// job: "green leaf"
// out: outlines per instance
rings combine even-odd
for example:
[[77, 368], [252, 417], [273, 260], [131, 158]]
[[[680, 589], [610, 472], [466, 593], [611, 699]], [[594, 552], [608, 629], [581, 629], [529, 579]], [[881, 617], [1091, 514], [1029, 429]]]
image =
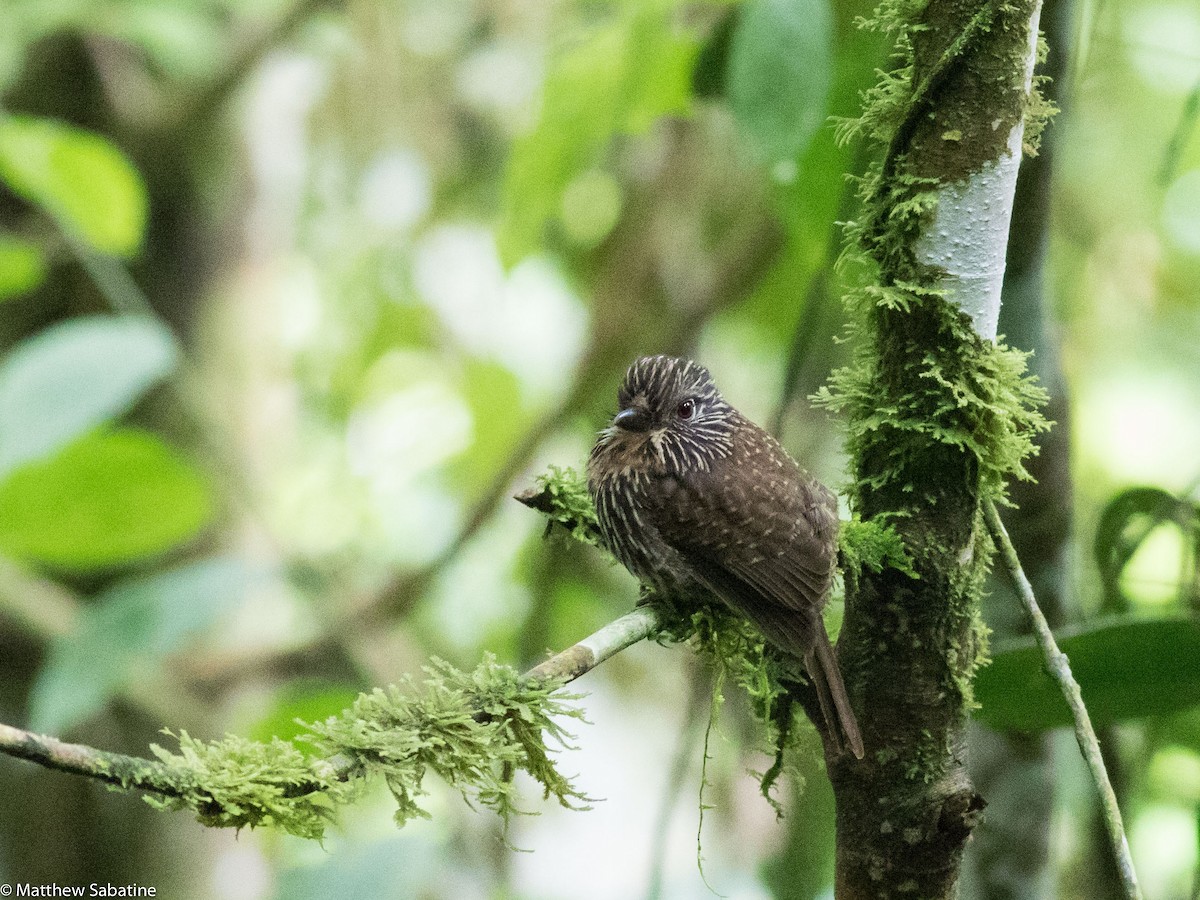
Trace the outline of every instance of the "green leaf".
[[115, 145], [101, 136], [48, 119], [25, 116], [0, 117], [0, 176], [14, 192], [49, 212], [64, 230], [100, 252], [123, 256], [132, 255], [141, 244], [147, 217], [148, 202], [145, 188], [135, 167]]
[[[1104, 607], [1106, 611], [1126, 611], [1135, 600], [1126, 593], [1121, 577], [1139, 549], [1160, 524], [1171, 522], [1178, 528], [1189, 546], [1200, 547], [1200, 514], [1195, 503], [1184, 496], [1175, 496], [1160, 488], [1152, 486], [1138, 486], [1120, 492], [1108, 502], [1102, 512], [1096, 530], [1093, 550], [1105, 592]], [[1190, 597], [1196, 595], [1197, 564], [1195, 560], [1181, 574], [1179, 591], [1182, 596]]]
[[563, 194], [577, 175], [591, 169], [601, 169], [610, 140], [616, 135], [646, 132], [661, 115], [688, 113], [691, 100], [691, 74], [699, 46], [690, 35], [678, 34], [669, 4], [645, 2], [621, 6], [617, 19], [594, 30], [588, 38], [562, 55], [552, 67], [544, 84], [540, 119], [533, 131], [515, 141], [505, 174], [498, 244], [503, 263], [508, 267], [541, 247], [546, 224], [557, 220], [563, 207]]
[[31, 694], [31, 727], [38, 731], [59, 732], [77, 724], [104, 706], [113, 695], [149, 669], [157, 668], [167, 655], [183, 647], [190, 638], [210, 627], [216, 620], [238, 605], [251, 575], [242, 561], [217, 557], [146, 577], [123, 581], [94, 599], [70, 634], [51, 642], [47, 662], [39, 673]]
[[768, 162], [796, 159], [825, 120], [832, 65], [832, 14], [827, 0], [751, 0], [742, 8], [730, 49], [727, 91], [734, 114]]
[[[1200, 621], [1184, 618], [1135, 619], [1121, 616], [1069, 632], [1057, 642], [1067, 655], [1094, 725], [1171, 713], [1200, 705]], [[991, 664], [979, 672], [974, 690], [981, 707], [974, 715], [994, 728], [1022, 731], [1034, 731], [1071, 725], [1073, 719], [1058, 687], [1045, 670], [1042, 656], [1031, 637], [1007, 643], [994, 654]]]
[[173, 372], [180, 356], [172, 334], [156, 321], [142, 318], [99, 316], [71, 320], [47, 329], [18, 345], [0, 364], [0, 478], [22, 463], [45, 457], [100, 424], [126, 411], [148, 387]]
[[36, 288], [44, 281], [47, 271], [47, 266], [44, 254], [40, 246], [33, 242], [5, 235], [0, 235], [0, 301], [20, 296]]
[[213, 506], [207, 482], [195, 468], [155, 435], [131, 429], [90, 435], [74, 443], [55, 456], [19, 467], [0, 486], [0, 553], [70, 569], [87, 569], [123, 563], [165, 551], [196, 535], [212, 517]]

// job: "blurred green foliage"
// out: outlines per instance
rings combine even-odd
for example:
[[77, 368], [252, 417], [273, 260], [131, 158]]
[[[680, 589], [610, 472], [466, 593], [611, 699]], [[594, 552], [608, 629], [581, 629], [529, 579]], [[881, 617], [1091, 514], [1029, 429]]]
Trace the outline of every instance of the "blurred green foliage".
[[22, 295], [34, 289], [44, 280], [47, 270], [45, 255], [37, 242], [5, 235], [0, 235], [0, 301]]
[[102, 567], [161, 553], [195, 536], [208, 522], [214, 512], [207, 482], [185, 458], [154, 434], [134, 429], [121, 429], [87, 435], [51, 457], [19, 467], [0, 484], [0, 547], [15, 557], [70, 568]]
[[146, 390], [174, 373], [178, 364], [178, 349], [171, 333], [155, 320], [126, 317], [79, 317], [44, 330], [25, 341], [0, 362], [0, 476], [30, 461], [52, 456], [69, 443], [129, 410]]
[[47, 660], [31, 690], [30, 727], [45, 733], [60, 733], [93, 716], [125, 686], [158, 668], [172, 654], [185, 646], [187, 639], [210, 627], [239, 604], [250, 576], [241, 560], [216, 558], [187, 564], [147, 576], [125, 579], [106, 589], [82, 615], [74, 630], [49, 644]]
[[[1059, 635], [1060, 649], [1067, 654], [1094, 724], [1100, 726], [1128, 720], [1171, 714], [1200, 706], [1200, 624], [1193, 617], [1146, 619], [1130, 617], [1097, 621]], [[1031, 636], [995, 647], [990, 664], [979, 672], [976, 682], [977, 718], [996, 728], [1024, 732], [1071, 726], [1072, 716], [1058, 686], [1047, 672], [1039, 649]]]
[[[610, 20], [591, 27], [554, 61], [543, 88], [537, 126], [515, 141], [505, 168], [501, 217], [497, 238], [501, 259], [510, 266], [543, 246], [550, 224], [560, 223], [568, 234], [582, 235], [595, 244], [608, 231], [593, 223], [579, 220], [595, 214], [597, 193], [617, 184], [610, 179], [600, 182], [615, 135], [644, 133], [664, 115], [685, 114], [690, 108], [691, 70], [699, 44], [693, 39], [675, 34], [673, 2], [621, 3]], [[605, 217], [610, 229], [616, 220], [610, 209]]]
[[126, 156], [103, 137], [50, 120], [23, 116], [0, 117], [0, 177], [15, 193], [39, 205], [55, 219], [67, 234], [101, 252], [122, 256], [132, 255], [141, 245], [147, 214], [147, 197], [141, 178]]
[[798, 2], [794, 0], [750, 0], [739, 7], [737, 25], [730, 42], [726, 83], [731, 111], [768, 163], [793, 162], [823, 125], [832, 67], [832, 10], [825, 0]]

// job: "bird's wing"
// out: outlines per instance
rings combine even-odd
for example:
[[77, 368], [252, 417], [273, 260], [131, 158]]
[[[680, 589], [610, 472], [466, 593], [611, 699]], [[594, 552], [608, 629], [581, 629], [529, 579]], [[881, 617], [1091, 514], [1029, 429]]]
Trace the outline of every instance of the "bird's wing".
[[847, 746], [860, 760], [864, 755], [863, 740], [821, 614], [834, 573], [838, 524], [836, 498], [828, 489], [802, 471], [766, 432], [743, 429], [732, 454], [709, 468], [692, 469], [662, 481], [652, 521], [662, 539], [681, 555], [699, 580], [758, 626], [770, 643], [804, 662], [819, 701], [827, 732], [837, 753]]
[[706, 471], [698, 470], [679, 475], [661, 494], [662, 500], [653, 520], [661, 536], [694, 567], [715, 591], [757, 620], [764, 613], [763, 603], [795, 612], [818, 613], [825, 601], [833, 577], [838, 519], [834, 494], [797, 467], [773, 439], [760, 431], [739, 442], [735, 452]]

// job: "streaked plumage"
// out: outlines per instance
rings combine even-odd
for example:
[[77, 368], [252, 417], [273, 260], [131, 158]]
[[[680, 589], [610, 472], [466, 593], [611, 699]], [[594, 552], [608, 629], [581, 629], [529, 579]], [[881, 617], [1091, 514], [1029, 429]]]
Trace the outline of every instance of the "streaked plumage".
[[620, 411], [599, 439], [588, 462], [588, 483], [606, 543], [633, 575], [661, 591], [676, 592], [700, 584], [757, 625], [771, 645], [802, 660], [815, 687], [831, 739], [840, 748], [843, 736], [857, 757], [864, 755], [861, 738], [821, 616], [834, 577], [838, 525], [836, 496], [795, 464], [776, 440], [724, 401], [705, 368], [689, 360], [659, 356], [639, 358], [629, 369], [618, 395]]

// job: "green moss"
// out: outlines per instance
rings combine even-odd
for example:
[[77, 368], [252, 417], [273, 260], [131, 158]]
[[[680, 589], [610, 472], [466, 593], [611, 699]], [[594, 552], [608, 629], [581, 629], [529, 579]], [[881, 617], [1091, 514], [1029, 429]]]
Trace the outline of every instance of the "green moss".
[[843, 522], [839, 534], [840, 553], [843, 569], [858, 571], [865, 568], [877, 574], [887, 568], [893, 568], [915, 579], [917, 574], [912, 565], [912, 559], [899, 532], [891, 524], [883, 524], [879, 518], [864, 521], [856, 515], [848, 522]]
[[524, 770], [543, 786], [544, 794], [569, 807], [587, 800], [556, 768], [547, 739], [564, 748], [571, 738], [557, 721], [560, 717], [582, 719], [582, 712], [569, 704], [581, 695], [560, 693], [560, 683], [523, 679], [512, 667], [498, 665], [490, 654], [472, 673], [463, 672], [440, 660], [425, 669], [427, 676], [420, 691], [411, 678], [400, 685], [360, 695], [352, 707], [339, 716], [308, 725], [312, 740], [323, 756], [343, 755], [352, 759], [370, 775], [382, 775], [397, 802], [396, 821], [401, 826], [414, 817], [427, 817], [417, 800], [426, 793], [423, 779], [430, 770], [461, 792], [465, 800], [473, 800], [507, 818], [517, 811], [512, 777], [516, 769]]
[[318, 759], [305, 755], [294, 744], [276, 739], [264, 744], [231, 736], [219, 741], [201, 742], [181, 731], [178, 754], [154, 745], [151, 749], [168, 770], [160, 780], [179, 797], [147, 797], [157, 808], [191, 809], [202, 823], [216, 827], [273, 827], [301, 837], [320, 840], [335, 808], [356, 798], [365, 778], [382, 776], [397, 801], [396, 824], [427, 815], [417, 801], [425, 794], [424, 777], [432, 771], [471, 800], [507, 818], [518, 811], [513, 783], [515, 771], [524, 770], [543, 787], [544, 795], [572, 808], [587, 800], [553, 762], [554, 747], [567, 747], [570, 737], [559, 722], [565, 718], [582, 719], [582, 713], [570, 703], [580, 695], [562, 693], [558, 682], [530, 681], [488, 656], [473, 672], [463, 672], [439, 660], [425, 670], [427, 677], [419, 687], [413, 680], [360, 695], [351, 708], [322, 722], [306, 724], [310, 734], [301, 737], [313, 745]]
[[178, 735], [165, 731], [178, 742], [179, 753], [172, 753], [158, 745], [150, 745], [155, 756], [170, 768], [172, 786], [181, 793], [179, 797], [145, 797], [150, 804], [163, 809], [190, 809], [206, 826], [235, 828], [269, 826], [303, 838], [321, 839], [334, 807], [353, 798], [357, 786], [339, 780], [330, 765], [315, 765], [290, 742], [275, 739], [265, 744], [230, 735], [221, 741], [200, 742], [182, 730]]
[[566, 529], [575, 540], [604, 549], [604, 544], [600, 535], [598, 519], [589, 494], [586, 476], [578, 473], [570, 467], [562, 468], [551, 465], [547, 472], [537, 479], [537, 489], [517, 496], [520, 501], [546, 514], [548, 518], [548, 530], [556, 524]]
[[[1029, 156], [1036, 156], [1039, 148], [1042, 133], [1051, 120], [1059, 111], [1058, 107], [1046, 97], [1043, 89], [1049, 81], [1049, 77], [1035, 74], [1025, 108], [1025, 124], [1023, 138], [1023, 152]], [[1044, 35], [1038, 34], [1036, 65], [1040, 65], [1047, 59], [1048, 47]]]
[[[834, 372], [828, 384], [812, 399], [842, 416], [848, 427], [847, 448], [856, 462], [855, 495], [882, 491], [900, 503], [880, 507], [896, 515], [934, 499], [917, 491], [943, 461], [939, 453], [929, 453], [932, 444], [968, 453], [978, 459], [982, 494], [1002, 502], [1009, 477], [1029, 478], [1023, 461], [1035, 451], [1033, 435], [1049, 426], [1040, 412], [1047, 396], [1027, 371], [1027, 353], [980, 338], [969, 318], [936, 287], [942, 273], [917, 261], [913, 248], [937, 203], [936, 180], [897, 171], [885, 176], [886, 160], [871, 167], [859, 186], [864, 205], [862, 217], [846, 226], [849, 245], [841, 266], [859, 266], [863, 283], [846, 298], [851, 315], [849, 334], [857, 349], [851, 364]], [[905, 77], [893, 72], [863, 121], [871, 134], [899, 115], [891, 109]]]
[[[828, 384], [813, 400], [843, 416], [848, 428], [847, 448], [858, 464], [855, 493], [884, 492], [902, 503], [887, 510], [896, 515], [935, 498], [918, 493], [920, 484], [935, 481], [941, 454], [931, 451], [932, 444], [969, 454], [977, 460], [980, 489], [984, 496], [1003, 502], [1009, 477], [1030, 478], [1023, 461], [1036, 450], [1033, 436], [1049, 426], [1040, 411], [1047, 394], [1027, 372], [1025, 353], [980, 338], [962, 311], [928, 291], [876, 285], [863, 288], [853, 300], [858, 314], [858, 350], [852, 364], [833, 373]], [[907, 328], [881, 328], [885, 323], [895, 325], [891, 312], [909, 317]]]

